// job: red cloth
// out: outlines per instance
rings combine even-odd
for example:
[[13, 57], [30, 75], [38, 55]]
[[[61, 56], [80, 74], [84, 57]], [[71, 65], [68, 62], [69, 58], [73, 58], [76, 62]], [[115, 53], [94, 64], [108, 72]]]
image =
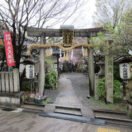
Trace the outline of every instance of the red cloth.
[[8, 66], [15, 66], [15, 62], [14, 58], [13, 49], [11, 37], [11, 33], [9, 32], [4, 32], [4, 37], [5, 45], [5, 49], [7, 61]]

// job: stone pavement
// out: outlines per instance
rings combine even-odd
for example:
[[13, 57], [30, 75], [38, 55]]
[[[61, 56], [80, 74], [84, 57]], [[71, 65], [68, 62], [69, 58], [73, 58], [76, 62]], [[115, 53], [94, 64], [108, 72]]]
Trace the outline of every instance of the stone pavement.
[[[57, 119], [44, 117], [41, 117], [36, 114], [26, 113], [23, 112], [17, 113], [10, 112], [0, 111], [0, 132], [114, 132], [116, 131], [104, 131], [107, 130], [118, 130], [117, 132], [132, 132], [132, 129], [123, 128], [116, 126], [118, 127], [106, 126], [99, 126], [83, 123], [74, 122], [70, 121]], [[100, 130], [105, 130], [103, 131], [98, 131]]]
[[[0, 110], [0, 132], [132, 132], [132, 129], [128, 128], [121, 128], [121, 126], [115, 126], [117, 127], [111, 126], [100, 126], [83, 123], [68, 121], [69, 120], [64, 120], [52, 118], [42, 117], [36, 114], [20, 112], [20, 113], [7, 112], [3, 111]], [[48, 91], [48, 96], [52, 98], [53, 102], [54, 103], [58, 104], [81, 105], [83, 106], [83, 113], [85, 113], [87, 117], [92, 117], [92, 108], [96, 108], [95, 104], [90, 103], [88, 99], [86, 98], [89, 93], [88, 90], [88, 83], [87, 79], [83, 74], [77, 73], [74, 73], [70, 74], [62, 74], [60, 79], [59, 82], [59, 88], [55, 90]], [[116, 131], [113, 130], [118, 130]]]
[[59, 80], [59, 88], [58, 86], [59, 94], [58, 93], [57, 97], [55, 101], [55, 104], [72, 105], [80, 105], [81, 103], [79, 99], [75, 93], [74, 88], [73, 88], [71, 80], [67, 78], [63, 75]]
[[[94, 116], [91, 108], [92, 106], [89, 102], [87, 98], [88, 94], [89, 96], [88, 78], [84, 75], [81, 73], [63, 73], [65, 74], [61, 74], [58, 84], [58, 88], [57, 89], [52, 91], [50, 90], [46, 90], [46, 94], [47, 96], [52, 98], [53, 104], [51, 105], [46, 106], [45, 112], [49, 111], [52, 112], [54, 111], [54, 107], [51, 106], [55, 105], [70, 106], [76, 107], [80, 107], [82, 112], [83, 116], [92, 117]], [[94, 107], [95, 109], [95, 106]]]

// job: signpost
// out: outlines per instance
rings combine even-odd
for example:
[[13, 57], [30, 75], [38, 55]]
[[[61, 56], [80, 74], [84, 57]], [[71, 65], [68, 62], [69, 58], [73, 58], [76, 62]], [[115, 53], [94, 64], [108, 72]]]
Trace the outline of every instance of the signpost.
[[127, 80], [130, 79], [131, 76], [130, 71], [130, 65], [127, 63], [123, 63], [121, 64], [120, 65], [120, 76], [122, 80], [123, 78], [123, 95], [125, 98], [126, 94], [126, 88]]
[[63, 40], [63, 47], [71, 47], [73, 42], [74, 34], [74, 26], [72, 25], [61, 25], [62, 32]]

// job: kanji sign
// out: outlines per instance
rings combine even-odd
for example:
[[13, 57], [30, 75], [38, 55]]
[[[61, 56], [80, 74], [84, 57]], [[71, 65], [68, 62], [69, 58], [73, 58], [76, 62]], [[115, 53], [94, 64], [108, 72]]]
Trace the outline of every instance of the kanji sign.
[[121, 79], [130, 79], [130, 75], [131, 77], [130, 72], [130, 65], [127, 63], [122, 63], [124, 64], [120, 64], [120, 75]]
[[15, 62], [14, 58], [13, 49], [11, 37], [11, 33], [9, 32], [4, 32], [4, 37], [5, 45], [5, 49], [7, 61], [8, 66], [15, 66]]
[[66, 47], [71, 47], [73, 42], [74, 31], [72, 30], [63, 30], [63, 34], [62, 32], [63, 36], [63, 46]]
[[34, 65], [26, 65], [26, 78], [31, 79], [35, 78], [34, 77]]

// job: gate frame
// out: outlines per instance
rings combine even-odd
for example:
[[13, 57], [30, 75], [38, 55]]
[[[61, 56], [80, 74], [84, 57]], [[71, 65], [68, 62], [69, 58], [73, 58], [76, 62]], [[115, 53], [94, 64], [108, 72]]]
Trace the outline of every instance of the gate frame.
[[[41, 48], [45, 48], [50, 46], [56, 46], [63, 49], [64, 50], [71, 50], [74, 46], [73, 44], [73, 47], [69, 48], [64, 48], [64, 47], [57, 44], [46, 44], [46, 37], [62, 37], [63, 29], [51, 29], [39, 28], [29, 27], [28, 26], [27, 31], [28, 36], [33, 37], [40, 37], [40, 43], [42, 44], [34, 44], [29, 47], [28, 54], [30, 54], [30, 50], [33, 48], [37, 47], [37, 45]], [[90, 47], [94, 47], [93, 46], [92, 44], [89, 44], [89, 42], [90, 37], [96, 37], [98, 32], [103, 32], [105, 31], [102, 26], [97, 28], [81, 29], [74, 29], [74, 37], [87, 37], [88, 41], [88, 43], [87, 44], [80, 44], [80, 46]], [[94, 80], [95, 76], [94, 69], [94, 63], [93, 50], [94, 49], [90, 48], [88, 50], [88, 73], [90, 92], [90, 96], [94, 96]], [[39, 84], [39, 89], [43, 89], [44, 87], [44, 82], [45, 72], [43, 66], [44, 68], [44, 60], [45, 56], [44, 55], [44, 49], [40, 49], [40, 67]], [[43, 94], [44, 91], [43, 90], [39, 92]], [[77, 47], [79, 47], [79, 43], [78, 46], [76, 46], [75, 47]]]

